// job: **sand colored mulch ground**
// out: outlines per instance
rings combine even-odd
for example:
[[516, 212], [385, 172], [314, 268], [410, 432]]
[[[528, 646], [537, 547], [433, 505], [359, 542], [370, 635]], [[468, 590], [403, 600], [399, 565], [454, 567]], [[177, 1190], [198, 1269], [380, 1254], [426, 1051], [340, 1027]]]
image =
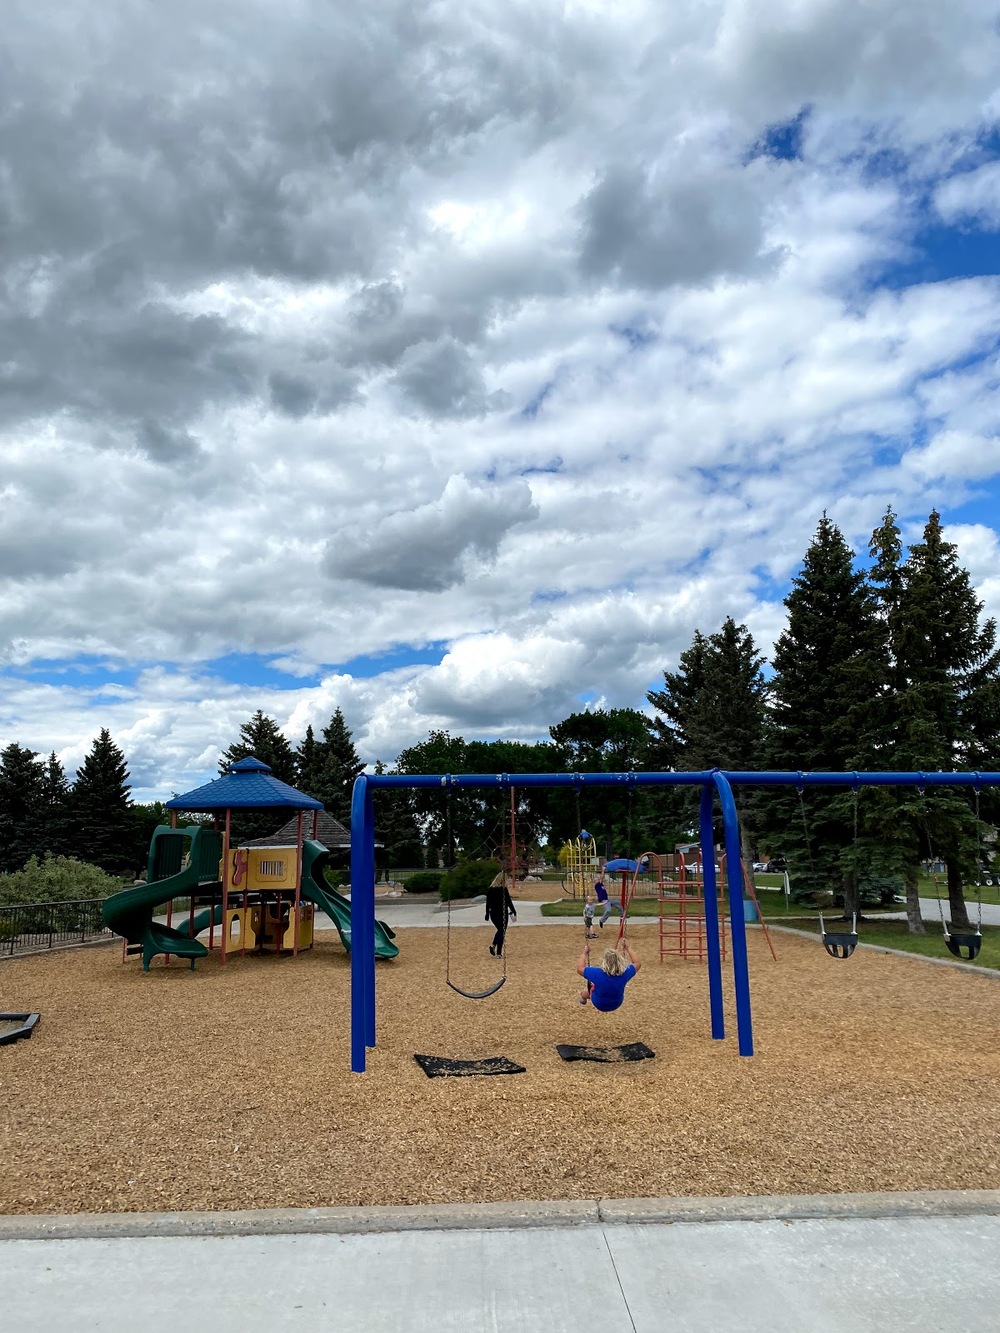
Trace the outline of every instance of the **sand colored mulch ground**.
[[[634, 940], [647, 961], [618, 1014], [601, 1016], [576, 1004], [577, 926], [513, 928], [507, 985], [490, 1001], [465, 1001], [444, 987], [444, 930], [400, 930], [400, 959], [378, 967], [379, 1042], [365, 1077], [349, 1074], [348, 961], [333, 933], [297, 961], [270, 957], [161, 967], [145, 976], [113, 946], [0, 962], [0, 1007], [43, 1012], [33, 1039], [0, 1049], [0, 1211], [9, 1213], [186, 1209], [674, 1195], [716, 1195], [1000, 1187], [1000, 1140], [994, 1120], [1000, 1097], [1000, 980], [865, 951], [840, 964], [807, 942], [781, 935], [774, 965], [756, 931], [750, 939], [757, 1055], [740, 1060], [732, 1031], [724, 1044], [710, 1041], [704, 966], [655, 962], [656, 926], [635, 926]], [[506, 1055], [528, 1067], [523, 1076], [428, 1080], [412, 1058], [414, 1051], [465, 1058]], [[555, 1042], [612, 1044], [635, 1041], [651, 1045], [658, 1058], [635, 1065], [564, 1064], [553, 1050]], [[485, 929], [452, 931], [453, 959], [461, 982], [479, 986], [496, 974]]]

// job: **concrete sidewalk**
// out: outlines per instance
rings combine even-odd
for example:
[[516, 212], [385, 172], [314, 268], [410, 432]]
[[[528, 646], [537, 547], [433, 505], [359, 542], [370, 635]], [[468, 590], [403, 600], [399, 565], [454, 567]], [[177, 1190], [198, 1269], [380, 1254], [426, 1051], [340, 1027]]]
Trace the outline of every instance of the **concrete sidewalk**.
[[[118, 1333], [183, 1329], [188, 1333], [300, 1333], [338, 1329], [376, 1333], [487, 1333], [578, 1333], [582, 1328], [688, 1333], [900, 1333], [904, 1330], [981, 1333], [998, 1328], [1000, 1281], [994, 1259], [1000, 1239], [1000, 1193], [986, 1191], [919, 1195], [863, 1195], [797, 1199], [646, 1200], [371, 1210], [274, 1210], [266, 1214], [181, 1214], [65, 1219], [45, 1231], [45, 1219], [0, 1218], [0, 1308], [3, 1326], [17, 1333]], [[229, 1233], [230, 1218], [244, 1218], [244, 1234]]]

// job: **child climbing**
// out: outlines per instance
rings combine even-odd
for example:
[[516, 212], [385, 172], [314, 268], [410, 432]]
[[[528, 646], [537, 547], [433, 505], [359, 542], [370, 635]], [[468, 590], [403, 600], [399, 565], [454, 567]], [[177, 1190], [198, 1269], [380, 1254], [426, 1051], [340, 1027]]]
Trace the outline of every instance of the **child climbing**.
[[578, 964], [577, 973], [587, 982], [587, 989], [579, 993], [579, 1002], [585, 1006], [589, 1000], [599, 1012], [610, 1012], [620, 1007], [623, 1001], [626, 985], [637, 973], [642, 965], [627, 940], [622, 940], [620, 948], [626, 951], [628, 962], [617, 949], [605, 949], [601, 967], [589, 966], [590, 952], [589, 945], [585, 945]]
[[499, 881], [490, 885], [486, 892], [486, 905], [485, 920], [490, 921], [495, 927], [495, 934], [489, 950], [491, 955], [498, 957], [503, 955], [504, 940], [509, 918], [516, 921], [516, 911], [505, 882], [498, 876]]
[[597, 900], [597, 905], [603, 908], [599, 925], [602, 929], [610, 918], [613, 908], [617, 907], [619, 914], [623, 916], [623, 908], [620, 901], [610, 898], [602, 880], [598, 879], [594, 885], [594, 890]]

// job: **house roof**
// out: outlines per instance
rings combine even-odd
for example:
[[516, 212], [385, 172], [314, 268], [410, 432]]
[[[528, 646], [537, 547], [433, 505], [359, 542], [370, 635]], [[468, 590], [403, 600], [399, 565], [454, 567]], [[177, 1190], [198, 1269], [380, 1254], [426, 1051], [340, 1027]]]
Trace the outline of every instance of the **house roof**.
[[166, 808], [191, 812], [209, 812], [230, 809], [266, 809], [323, 810], [322, 803], [273, 776], [271, 767], [251, 756], [229, 765], [225, 774], [214, 781], [166, 801]]
[[[339, 821], [323, 809], [316, 814], [317, 830], [315, 836], [327, 849], [350, 848], [351, 838], [349, 830]], [[297, 817], [292, 817], [271, 836], [253, 840], [247, 845], [254, 846], [294, 846], [297, 841]], [[308, 839], [313, 837], [313, 816], [310, 812], [303, 818], [303, 837]]]

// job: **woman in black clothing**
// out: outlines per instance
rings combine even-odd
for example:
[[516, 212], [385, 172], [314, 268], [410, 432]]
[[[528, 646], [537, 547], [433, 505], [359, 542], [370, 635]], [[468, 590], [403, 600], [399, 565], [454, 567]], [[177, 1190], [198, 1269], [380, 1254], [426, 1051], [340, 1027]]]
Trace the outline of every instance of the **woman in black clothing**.
[[490, 947], [491, 956], [501, 957], [503, 953], [504, 939], [509, 918], [516, 921], [516, 912], [505, 882], [489, 886], [486, 892], [486, 905], [485, 920], [491, 922], [495, 927], [495, 935]]

